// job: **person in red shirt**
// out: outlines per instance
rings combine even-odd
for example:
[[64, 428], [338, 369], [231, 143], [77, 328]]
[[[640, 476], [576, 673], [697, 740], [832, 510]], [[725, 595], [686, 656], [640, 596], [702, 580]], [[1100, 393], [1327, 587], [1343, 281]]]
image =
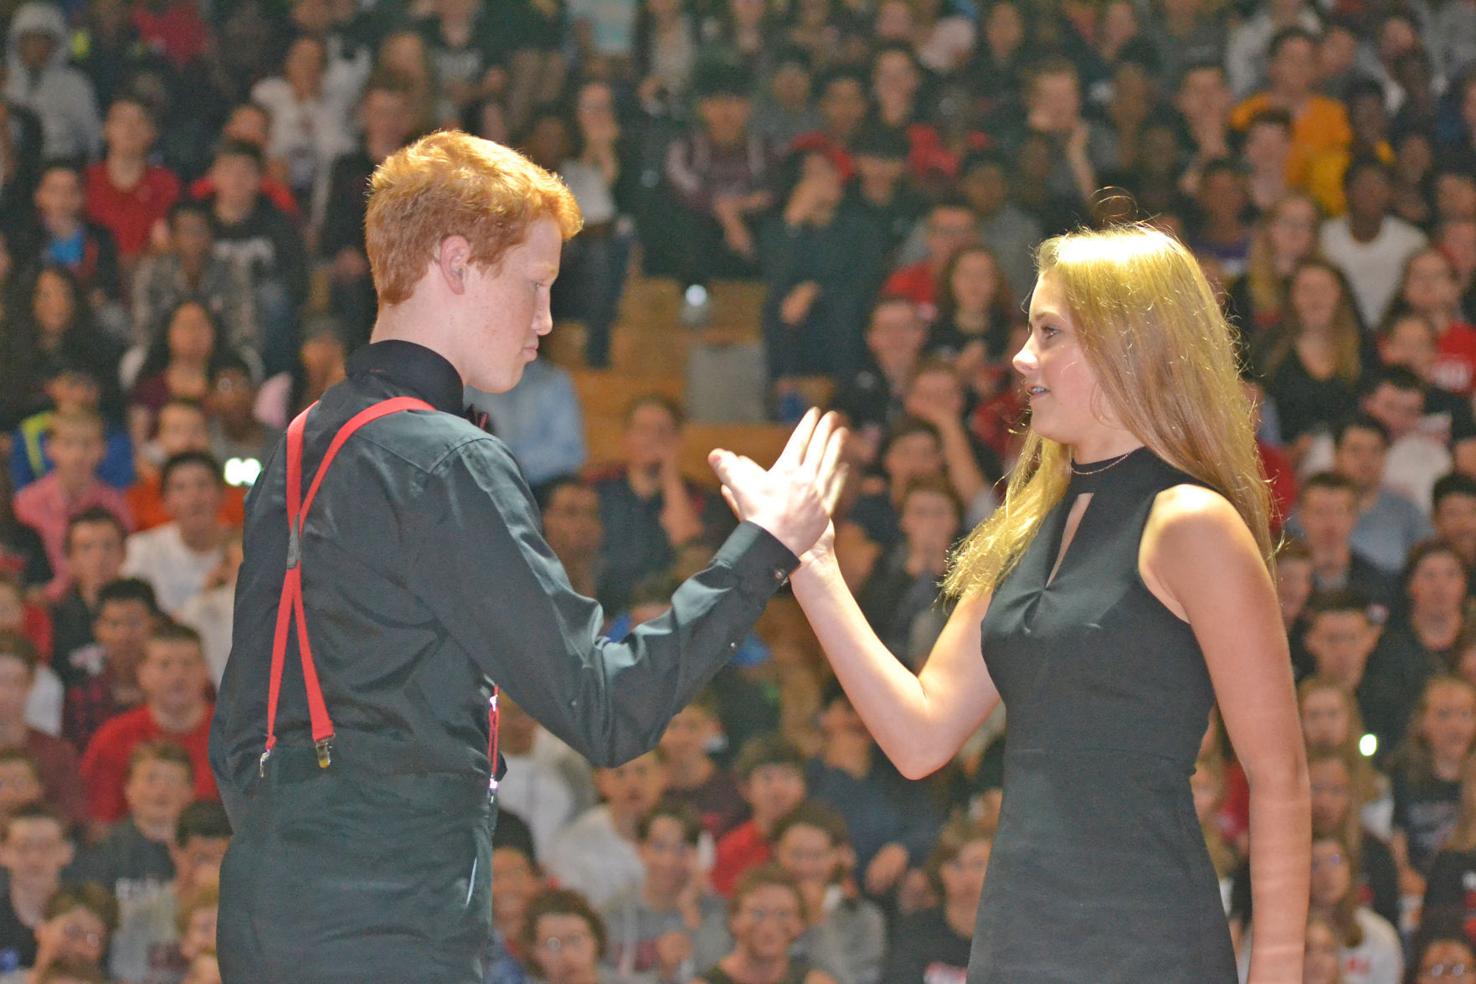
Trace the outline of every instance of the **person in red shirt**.
[[206, 697], [207, 672], [200, 636], [193, 629], [172, 623], [162, 623], [152, 633], [137, 672], [139, 685], [144, 695], [143, 705], [111, 719], [93, 736], [82, 762], [82, 775], [88, 790], [89, 812], [95, 822], [110, 823], [126, 815], [125, 777], [130, 756], [139, 743], [163, 739], [179, 745], [188, 752], [192, 760], [196, 799], [217, 799], [216, 785], [208, 760], [208, 738], [212, 704]]
[[905, 297], [918, 305], [927, 321], [931, 321], [936, 313], [936, 290], [938, 279], [956, 251], [977, 241], [978, 218], [968, 204], [960, 200], [945, 199], [932, 206], [926, 218], [926, 236], [927, 258], [894, 271], [883, 284], [881, 295]]
[[125, 95], [114, 100], [108, 109], [104, 124], [106, 155], [103, 160], [88, 167], [84, 176], [88, 220], [109, 230], [115, 240], [120, 261], [129, 270], [149, 246], [156, 224], [163, 222], [170, 208], [180, 195], [180, 181], [169, 169], [149, 163], [149, 155], [159, 134], [151, 111], [137, 96]]
[[724, 897], [731, 894], [738, 880], [746, 871], [769, 860], [772, 854], [772, 846], [769, 839], [777, 822], [807, 797], [804, 755], [788, 740], [777, 735], [763, 735], [745, 745], [735, 764], [740, 791], [752, 810], [752, 818], [732, 830], [717, 842], [715, 860], [710, 876], [713, 889]]
[[1434, 384], [1462, 396], [1470, 396], [1476, 386], [1476, 328], [1465, 321], [1462, 313], [1460, 288], [1455, 269], [1448, 256], [1437, 247], [1429, 247], [1413, 254], [1406, 262], [1399, 299], [1407, 309], [1428, 319], [1438, 330], [1436, 359], [1429, 375]]
[[[254, 103], [248, 102], [237, 105], [231, 112], [221, 131], [221, 142], [240, 141], [251, 144], [261, 149], [265, 160], [271, 123], [270, 113], [263, 107]], [[278, 174], [268, 173], [261, 178], [260, 192], [271, 204], [295, 222], [303, 220], [301, 208], [287, 183]], [[212, 198], [216, 191], [215, 180], [209, 171], [188, 186], [191, 199], [204, 200]]]

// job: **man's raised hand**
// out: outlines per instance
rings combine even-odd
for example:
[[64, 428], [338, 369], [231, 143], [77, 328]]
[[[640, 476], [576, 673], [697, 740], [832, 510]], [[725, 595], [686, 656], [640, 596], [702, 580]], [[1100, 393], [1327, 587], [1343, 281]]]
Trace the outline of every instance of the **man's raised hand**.
[[796, 427], [774, 465], [766, 470], [750, 459], [719, 448], [709, 453], [709, 462], [722, 484], [723, 495], [740, 520], [753, 522], [767, 530], [797, 556], [803, 555], [826, 531], [842, 486], [841, 452], [846, 434], [834, 412], [822, 415], [813, 407]]

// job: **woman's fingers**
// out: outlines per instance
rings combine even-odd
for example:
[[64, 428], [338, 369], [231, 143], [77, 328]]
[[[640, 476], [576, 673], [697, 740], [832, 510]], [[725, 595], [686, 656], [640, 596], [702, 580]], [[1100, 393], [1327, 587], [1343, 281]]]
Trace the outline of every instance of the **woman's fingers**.
[[843, 488], [846, 469], [840, 463], [847, 435], [845, 428], [836, 428], [830, 434], [826, 443], [818, 474], [818, 487], [821, 500], [828, 514], [833, 514]]

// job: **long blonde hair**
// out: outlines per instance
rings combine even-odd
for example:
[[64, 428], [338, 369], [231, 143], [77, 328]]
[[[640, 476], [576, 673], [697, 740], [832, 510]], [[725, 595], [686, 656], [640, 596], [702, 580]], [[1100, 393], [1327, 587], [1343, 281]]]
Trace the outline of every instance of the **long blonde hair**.
[[[1269, 526], [1270, 495], [1255, 443], [1251, 407], [1240, 383], [1234, 337], [1214, 293], [1190, 252], [1173, 237], [1147, 226], [1135, 225], [1100, 231], [1082, 231], [1047, 239], [1036, 252], [1040, 275], [1052, 274], [1063, 289], [1085, 356], [1103, 393], [1125, 426], [1155, 454], [1224, 495], [1234, 505], [1254, 535], [1269, 570], [1275, 562]], [[1069, 480], [1070, 448], [1028, 429], [1003, 504], [968, 536], [953, 558], [943, 589], [951, 595], [992, 590], [1018, 561], [1045, 517], [1064, 495]]]

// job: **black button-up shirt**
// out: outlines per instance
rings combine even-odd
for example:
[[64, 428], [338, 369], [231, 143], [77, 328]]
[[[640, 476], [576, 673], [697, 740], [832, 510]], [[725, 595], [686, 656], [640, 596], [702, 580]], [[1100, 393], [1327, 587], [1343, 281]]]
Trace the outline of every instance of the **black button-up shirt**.
[[[307, 421], [304, 444], [303, 484], [310, 483], [329, 442], [351, 415], [380, 400], [405, 395], [423, 398], [437, 410], [395, 413], [369, 424], [343, 445], [311, 508], [302, 540], [302, 586], [308, 632], [327, 706], [335, 724], [334, 767], [489, 775], [487, 705], [493, 680], [544, 725], [595, 763], [620, 763], [655, 745], [666, 725], [731, 655], [798, 559], [770, 534], [749, 522], [738, 526], [705, 569], [679, 587], [670, 613], [643, 625], [620, 644], [599, 636], [604, 616], [597, 603], [576, 593], [544, 539], [533, 498], [505, 444], [462, 418], [462, 384], [453, 366], [437, 353], [411, 342], [387, 341], [364, 347], [349, 360], [347, 380], [329, 391]], [[211, 761], [228, 808], [255, 778], [264, 742], [273, 633], [287, 556], [284, 444], [279, 446], [248, 497], [232, 646], [212, 724]], [[280, 749], [312, 744], [300, 663], [294, 636], [289, 641], [277, 726]]]

